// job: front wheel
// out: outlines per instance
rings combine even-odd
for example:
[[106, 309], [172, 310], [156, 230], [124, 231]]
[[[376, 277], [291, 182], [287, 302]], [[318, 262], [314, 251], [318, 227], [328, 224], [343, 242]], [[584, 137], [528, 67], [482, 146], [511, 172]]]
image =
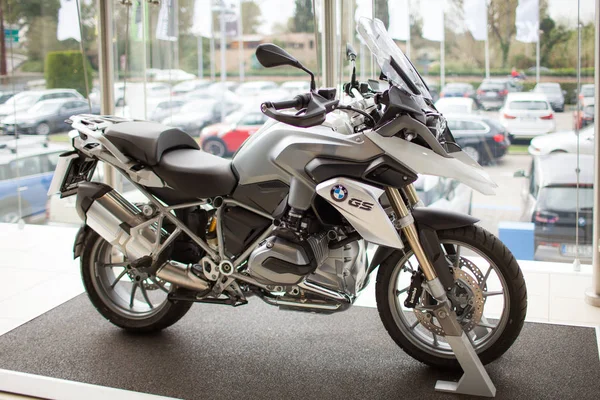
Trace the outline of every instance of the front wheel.
[[[437, 232], [446, 257], [453, 265], [455, 284], [448, 294], [460, 323], [483, 363], [486, 364], [496, 359], [509, 349], [518, 336], [524, 323], [527, 305], [526, 288], [522, 273], [513, 255], [495, 236], [477, 225]], [[382, 322], [393, 339], [408, 355], [430, 366], [447, 369], [460, 369], [459, 364], [451, 348], [440, 331], [440, 323], [422, 308], [433, 304], [434, 300], [424, 290], [416, 309], [405, 308], [404, 302], [408, 296], [411, 275], [419, 267], [413, 252], [406, 247], [405, 251], [397, 251], [380, 265], [377, 277], [376, 292], [377, 305]]]

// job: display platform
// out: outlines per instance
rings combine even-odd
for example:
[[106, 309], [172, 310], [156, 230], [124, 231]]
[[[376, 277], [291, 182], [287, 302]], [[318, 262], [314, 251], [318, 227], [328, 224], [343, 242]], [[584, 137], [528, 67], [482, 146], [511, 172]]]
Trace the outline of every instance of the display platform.
[[[470, 398], [434, 392], [436, 380], [457, 380], [461, 373], [449, 374], [434, 370], [412, 359], [396, 346], [383, 327], [375, 308], [354, 307], [343, 313], [330, 316], [280, 311], [253, 297], [248, 305], [236, 308], [196, 304], [180, 322], [161, 333], [145, 336], [127, 334], [106, 321], [95, 311], [84, 294], [0, 337], [0, 368], [100, 385], [186, 399], [282, 399], [338, 399], [411, 398], [434, 399]], [[554, 398], [597, 399], [600, 392], [600, 363], [595, 329], [591, 328], [526, 323], [520, 338], [502, 358], [486, 367], [497, 388], [497, 399], [531, 399]]]

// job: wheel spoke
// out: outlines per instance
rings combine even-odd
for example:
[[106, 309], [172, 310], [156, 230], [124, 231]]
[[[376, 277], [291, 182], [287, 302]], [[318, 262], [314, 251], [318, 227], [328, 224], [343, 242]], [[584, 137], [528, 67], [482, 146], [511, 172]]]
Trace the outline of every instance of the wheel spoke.
[[483, 293], [483, 297], [494, 296], [499, 295], [503, 295], [504, 292], [502, 290], [500, 291], [484, 291]]
[[492, 329], [492, 330], [497, 328], [497, 325], [492, 325], [488, 323], [482, 322], [480, 322], [475, 325], [477, 326], [483, 327], [485, 328]]
[[135, 295], [138, 285], [137, 281], [136, 283], [135, 281], [132, 286], [132, 289], [130, 299], [129, 307], [132, 308], [135, 299]]
[[110, 285], [111, 289], [115, 289], [114, 288], [118, 282], [122, 279], [127, 272], [127, 271], [126, 267], [117, 277], [113, 283]]
[[454, 267], [456, 268], [460, 268], [460, 253], [461, 249], [460, 245], [457, 244], [456, 246], [456, 250]]
[[488, 278], [493, 268], [491, 264], [490, 264], [487, 271], [486, 272], [484, 276], [483, 283], [482, 281], [481, 287], [484, 287], [486, 284]]
[[169, 290], [168, 290], [157, 280], [153, 277], [148, 278], [155, 284], [163, 291], [166, 293], [169, 293]]
[[148, 297], [147, 292], [144, 286], [144, 282], [141, 282], [140, 285], [141, 292], [146, 302], [152, 310], [154, 307]]
[[420, 320], [418, 319], [410, 326], [410, 330], [414, 330], [417, 325], [420, 324]]
[[435, 347], [439, 347], [439, 343], [437, 335], [434, 333], [432, 333], [433, 337], [433, 346]]
[[118, 267], [125, 267], [130, 264], [127, 262], [121, 262], [117, 263], [108, 263], [100, 264], [101, 267], [111, 267], [109, 268]]
[[411, 286], [408, 286], [400, 290], [396, 290], [396, 296], [398, 296], [406, 292], [410, 287]]

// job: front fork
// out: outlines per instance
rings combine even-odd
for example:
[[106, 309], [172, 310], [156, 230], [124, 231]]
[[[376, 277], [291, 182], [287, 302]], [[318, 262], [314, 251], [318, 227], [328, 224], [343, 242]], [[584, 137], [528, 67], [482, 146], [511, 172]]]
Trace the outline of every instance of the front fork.
[[[431, 310], [439, 321], [446, 334], [452, 336], [460, 336], [462, 333], [462, 328], [456, 319], [456, 315], [452, 308], [445, 289], [440, 280], [432, 263], [429, 259], [420, 241], [418, 232], [411, 214], [410, 210], [400, 192], [397, 188], [387, 187], [386, 194], [400, 224], [401, 229], [408, 243], [413, 251], [427, 282], [431, 295], [437, 300], [438, 304]], [[410, 184], [402, 190], [411, 208], [419, 204], [420, 200], [413, 184]]]

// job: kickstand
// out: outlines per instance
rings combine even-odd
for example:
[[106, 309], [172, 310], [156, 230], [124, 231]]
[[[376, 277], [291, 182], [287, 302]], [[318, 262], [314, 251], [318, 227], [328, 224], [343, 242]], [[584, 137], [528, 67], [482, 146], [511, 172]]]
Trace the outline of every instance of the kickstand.
[[443, 329], [446, 334], [445, 338], [452, 349], [464, 373], [458, 382], [444, 381], [441, 380], [436, 383], [435, 390], [442, 392], [488, 397], [495, 397], [496, 389], [492, 381], [480, 360], [471, 342], [456, 319], [456, 314], [449, 309], [447, 305], [442, 305], [433, 311]]

